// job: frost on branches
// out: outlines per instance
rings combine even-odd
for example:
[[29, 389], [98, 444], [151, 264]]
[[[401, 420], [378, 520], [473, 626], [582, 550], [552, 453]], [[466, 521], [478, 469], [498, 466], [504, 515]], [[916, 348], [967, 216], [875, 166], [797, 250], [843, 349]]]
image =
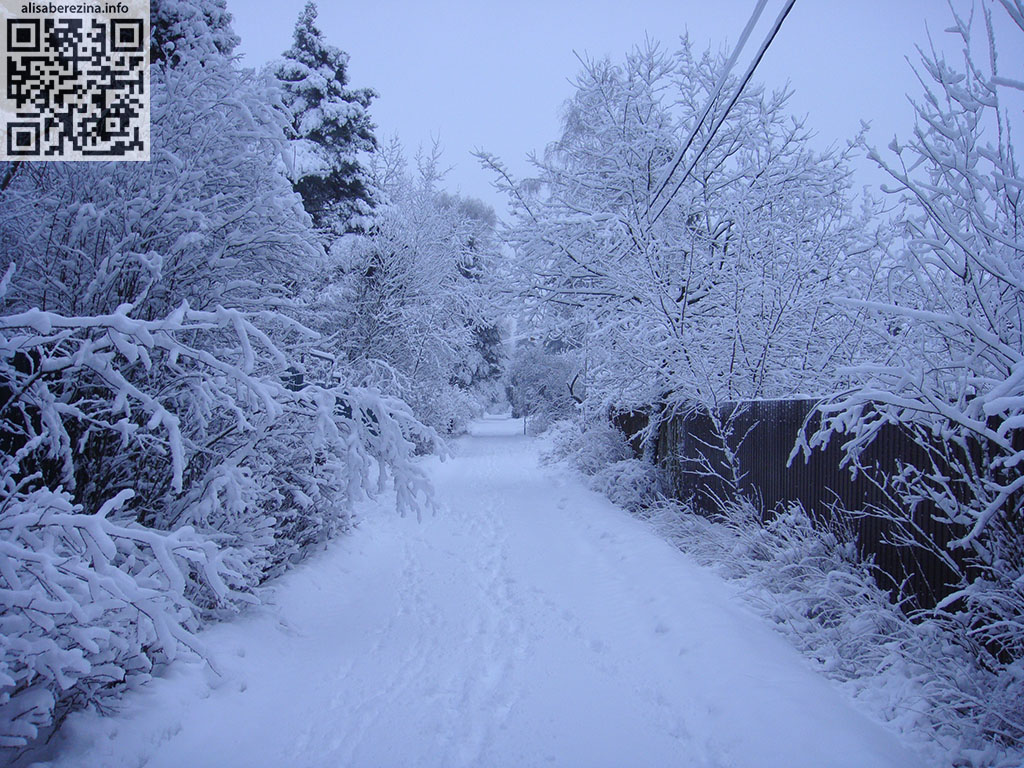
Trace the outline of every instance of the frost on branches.
[[[1024, 239], [1024, 179], [1015, 160], [1009, 110], [1003, 105], [1005, 93], [1024, 90], [1018, 73], [1009, 78], [999, 71], [993, 17], [986, 5], [974, 17], [955, 16], [951, 30], [963, 48], [959, 62], [951, 62], [934, 48], [922, 50], [919, 75], [927, 90], [915, 103], [918, 124], [909, 142], [893, 141], [889, 160], [875, 152], [872, 157], [890, 174], [904, 203], [904, 243], [887, 278], [889, 294], [874, 301], [846, 302], [864, 317], [863, 328], [881, 344], [876, 362], [854, 369], [858, 388], [824, 407], [825, 423], [810, 445], [843, 438], [849, 463], [854, 465], [885, 424], [897, 424], [911, 433], [929, 459], [920, 466], [907, 466], [889, 483], [906, 510], [927, 499], [951, 534], [949, 548], [958, 558], [915, 528], [910, 516], [881, 511], [896, 525], [903, 543], [932, 549], [958, 569], [961, 583], [932, 611], [998, 680], [998, 684], [970, 697], [961, 707], [976, 714], [991, 738], [1007, 743], [1024, 739], [1024, 533]], [[1024, 5], [1018, 0], [1001, 0], [1001, 27], [1019, 47], [1024, 41]], [[982, 23], [988, 35], [971, 34]]]
[[[601, 407], [641, 407], [668, 399], [668, 406], [790, 394], [831, 385], [838, 365], [854, 354], [846, 321], [826, 299], [840, 284], [864, 280], [863, 270], [849, 254], [871, 246], [854, 247], [869, 231], [851, 205], [843, 153], [816, 154], [808, 144], [808, 130], [785, 114], [786, 95], [748, 86], [714, 136], [699, 117], [710, 101], [717, 119], [728, 101], [717, 90], [725, 60], [710, 53], [697, 57], [686, 40], [674, 55], [652, 45], [634, 50], [622, 63], [587, 61], [566, 108], [562, 134], [536, 162], [536, 178], [515, 184], [495, 159], [481, 155], [508, 193], [516, 219], [509, 235], [517, 253], [518, 280], [534, 324], [584, 358], [587, 397]], [[672, 161], [691, 135], [696, 138], [685, 159], [695, 161], [689, 172]], [[730, 94], [739, 84], [727, 78], [725, 92]]]
[[153, 160], [149, 163], [49, 163], [6, 167], [0, 209], [0, 748], [18, 748], [42, 737], [72, 709], [99, 705], [184, 649], [198, 650], [195, 634], [203, 622], [256, 599], [256, 586], [350, 524], [353, 503], [392, 484], [402, 509], [415, 509], [430, 499], [424, 475], [412, 460], [414, 446], [434, 441], [405, 403], [374, 390], [318, 378], [312, 355], [321, 335], [308, 327], [310, 308], [301, 295], [326, 258], [311, 223], [284, 172], [285, 120], [272, 103], [273, 85], [217, 54], [234, 39], [225, 14], [201, 12], [193, 2], [154, 2], [154, 36], [168, 55], [153, 66]]

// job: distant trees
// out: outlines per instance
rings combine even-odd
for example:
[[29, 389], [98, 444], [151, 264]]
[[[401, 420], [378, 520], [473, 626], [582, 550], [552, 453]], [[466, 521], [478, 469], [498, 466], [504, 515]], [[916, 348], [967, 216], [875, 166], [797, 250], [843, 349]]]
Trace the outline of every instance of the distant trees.
[[[870, 246], [870, 231], [851, 204], [844, 153], [812, 151], [803, 124], [785, 115], [785, 96], [747, 87], [715, 135], [698, 120], [720, 77], [723, 59], [709, 53], [697, 57], [687, 42], [672, 56], [653, 45], [632, 51], [622, 63], [588, 62], [576, 82], [576, 93], [566, 107], [563, 133], [536, 162], [537, 178], [515, 185], [495, 159], [483, 156], [509, 192], [515, 218], [510, 237], [517, 251], [517, 275], [536, 320], [586, 353], [588, 400], [606, 405], [639, 406], [669, 398], [669, 405], [777, 395], [832, 387], [839, 365], [851, 358], [854, 342], [845, 319], [827, 300], [847, 282], [870, 279], [852, 253]], [[692, 132], [695, 147], [705, 147], [687, 175], [672, 160]], [[718, 96], [716, 116], [724, 109], [725, 96]]]
[[438, 155], [420, 156], [415, 177], [410, 177], [398, 144], [391, 144], [377, 155], [372, 169], [380, 199], [367, 234], [340, 241], [332, 251], [331, 286], [321, 291], [320, 316], [334, 334], [333, 347], [362, 378], [407, 401], [425, 423], [443, 432], [457, 432], [488, 401], [500, 397], [503, 354], [499, 329], [503, 308], [494, 289], [500, 255], [494, 232], [494, 213], [478, 201], [451, 196], [439, 189]]
[[364, 171], [361, 158], [376, 148], [374, 128], [367, 110], [376, 94], [369, 88], [353, 89], [348, 88], [348, 54], [325, 41], [316, 24], [317, 8], [314, 2], [307, 2], [296, 24], [293, 43], [273, 70], [281, 84], [284, 105], [290, 115], [286, 133], [291, 145], [286, 159], [290, 165], [289, 177], [317, 227], [339, 234], [360, 226], [373, 207], [372, 186]]
[[534, 433], [542, 432], [557, 420], [571, 418], [576, 414], [577, 396], [572, 389], [573, 384], [578, 382], [582, 374], [579, 354], [573, 351], [560, 348], [558, 344], [531, 341], [520, 342], [509, 361], [508, 374], [509, 396], [513, 416], [527, 419], [527, 429]]

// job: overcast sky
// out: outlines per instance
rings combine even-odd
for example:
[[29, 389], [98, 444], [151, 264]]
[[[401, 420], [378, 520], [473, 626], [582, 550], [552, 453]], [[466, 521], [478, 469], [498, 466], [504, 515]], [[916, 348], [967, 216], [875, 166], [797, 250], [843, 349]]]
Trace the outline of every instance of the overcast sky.
[[[525, 156], [558, 137], [560, 106], [572, 94], [571, 80], [581, 68], [575, 54], [617, 58], [648, 36], [674, 49], [680, 35], [687, 31], [697, 47], [727, 48], [737, 40], [755, 4], [753, 0], [607, 1], [529, 0], [525, 2], [372, 0], [338, 2], [320, 1], [318, 22], [328, 41], [350, 53], [350, 86], [374, 88], [379, 94], [371, 109], [379, 140], [398, 134], [409, 154], [437, 137], [443, 146], [445, 164], [455, 166], [447, 178], [449, 188], [503, 206], [490, 186], [490, 177], [469, 154], [478, 147], [499, 155], [519, 177], [530, 172]], [[895, 134], [908, 135], [913, 114], [904, 94], [921, 92], [906, 59], [917, 60], [913, 45], [926, 43], [928, 33], [948, 41], [949, 11], [944, 0], [799, 0], [754, 77], [770, 88], [792, 84], [791, 112], [807, 116], [821, 143], [844, 142], [857, 132], [861, 119], [872, 122], [872, 141], [883, 148]], [[306, 0], [228, 0], [247, 66], [260, 66], [290, 47], [294, 22]], [[742, 71], [784, 3], [771, 0], [737, 67]], [[863, 165], [860, 182], [875, 185], [882, 179]], [[1003, 51], [1004, 60], [1015, 55], [1019, 66], [1023, 52]], [[957, 8], [968, 8], [967, 0], [955, 0]]]

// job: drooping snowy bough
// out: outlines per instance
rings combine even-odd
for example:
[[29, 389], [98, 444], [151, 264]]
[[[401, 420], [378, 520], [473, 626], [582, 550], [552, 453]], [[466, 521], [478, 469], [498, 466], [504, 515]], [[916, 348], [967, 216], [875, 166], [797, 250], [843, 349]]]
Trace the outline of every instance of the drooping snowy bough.
[[0, 737], [4, 746], [23, 744], [64, 710], [103, 700], [112, 685], [144, 678], [154, 663], [173, 658], [182, 646], [199, 649], [193, 633], [207, 615], [253, 600], [252, 588], [296, 556], [349, 524], [352, 501], [376, 491], [389, 469], [404, 508], [430, 494], [423, 476], [410, 461], [413, 436], [421, 429], [404, 404], [379, 397], [371, 391], [310, 386], [294, 390], [281, 383], [283, 354], [237, 310], [195, 311], [184, 305], [166, 318], [141, 322], [122, 310], [110, 315], [72, 318], [38, 310], [0, 316], [0, 437], [4, 450], [0, 504]]
[[[963, 555], [949, 564], [959, 570], [960, 584], [930, 615], [945, 623], [994, 675], [994, 685], [956, 705], [959, 711], [975, 711], [992, 738], [1017, 743], [1024, 735], [1024, 488], [1024, 181], [1015, 157], [1007, 94], [1016, 99], [1024, 89], [1019, 77], [1005, 77], [998, 68], [997, 37], [1024, 42], [1024, 5], [1018, 0], [1000, 0], [1006, 13], [995, 20], [986, 6], [978, 18], [956, 16], [951, 31], [962, 45], [962, 62], [957, 67], [934, 48], [922, 50], [920, 78], [927, 90], [915, 104], [918, 125], [909, 143], [892, 142], [893, 159], [871, 154], [893, 179], [904, 205], [904, 249], [893, 257], [886, 296], [872, 301], [846, 299], [844, 303], [863, 316], [861, 327], [875, 337], [878, 358], [851, 371], [859, 386], [823, 407], [823, 428], [809, 440], [810, 447], [841, 438], [849, 464], [856, 468], [863, 452], [889, 423], [898, 425], [913, 436], [928, 460], [885, 480], [901, 503], [901, 512], [877, 510], [894, 524], [902, 543], [926, 547], [943, 556], [949, 552], [913, 525], [912, 509], [923, 499], [934, 505], [937, 519], [950, 532], [948, 548]], [[988, 32], [981, 42], [970, 31], [980, 20]]]

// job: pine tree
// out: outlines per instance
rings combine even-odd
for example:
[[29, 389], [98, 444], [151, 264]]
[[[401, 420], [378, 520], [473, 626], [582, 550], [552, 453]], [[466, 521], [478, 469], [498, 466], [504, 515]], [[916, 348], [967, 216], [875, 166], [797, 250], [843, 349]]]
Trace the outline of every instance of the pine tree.
[[231, 27], [232, 17], [226, 6], [226, 0], [151, 0], [151, 60], [154, 64], [164, 62], [177, 66], [185, 59], [203, 61], [218, 55], [230, 56], [240, 40]]
[[359, 160], [359, 153], [376, 149], [372, 123], [367, 110], [376, 93], [370, 89], [348, 89], [348, 53], [326, 43], [316, 24], [317, 10], [315, 3], [309, 1], [301, 13], [295, 28], [293, 44], [276, 67], [275, 74], [282, 84], [284, 104], [291, 114], [290, 137], [293, 143], [291, 178], [295, 189], [302, 197], [305, 207], [318, 227], [337, 233], [359, 229], [360, 217], [369, 214], [374, 203], [370, 185]]

